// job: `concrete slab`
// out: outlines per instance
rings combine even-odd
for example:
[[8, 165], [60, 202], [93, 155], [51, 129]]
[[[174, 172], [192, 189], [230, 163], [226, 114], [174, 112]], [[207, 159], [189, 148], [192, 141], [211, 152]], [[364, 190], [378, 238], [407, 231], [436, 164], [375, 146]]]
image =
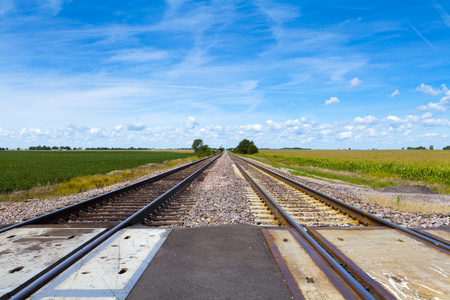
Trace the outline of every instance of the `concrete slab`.
[[398, 299], [450, 299], [450, 257], [447, 253], [393, 229], [371, 228], [361, 228], [359, 229], [310, 229], [311, 233], [315, 236], [331, 251], [338, 254], [343, 262], [355, 270], [365, 271], [366, 276]]
[[266, 229], [263, 233], [269, 245], [283, 275], [293, 295], [295, 295], [294, 299], [349, 299], [353, 297], [341, 284], [338, 280], [325, 266], [316, 256], [303, 240], [291, 229], [276, 229], [270, 230]]
[[172, 229], [135, 228], [137, 229], [126, 229], [119, 232], [105, 242], [75, 265], [66, 271], [37, 294], [31, 299], [125, 299], [131, 289], [137, 281], [164, 241]]
[[261, 227], [245, 225], [229, 225], [225, 226], [194, 228], [174, 229], [129, 295], [128, 300], [157, 299], [292, 299], [291, 295], [275, 262], [261, 232]]
[[53, 264], [71, 253], [96, 236], [104, 230], [103, 228], [17, 228], [0, 234], [0, 297], [12, 291], [21, 285], [38, 275]]

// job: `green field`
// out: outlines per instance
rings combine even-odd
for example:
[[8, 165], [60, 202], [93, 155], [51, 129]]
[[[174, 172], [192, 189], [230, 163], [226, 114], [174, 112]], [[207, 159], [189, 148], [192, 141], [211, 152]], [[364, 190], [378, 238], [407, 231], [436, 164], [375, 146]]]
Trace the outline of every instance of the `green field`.
[[[283, 166], [291, 168], [301, 173], [309, 174], [344, 180], [356, 183], [366, 184], [375, 187], [420, 183], [427, 184], [432, 188], [442, 193], [450, 193], [450, 151], [434, 150], [286, 150], [262, 150], [255, 157]], [[339, 171], [348, 173], [338, 173]]]
[[79, 177], [98, 174], [105, 174], [111, 171], [129, 169], [151, 163], [160, 163], [164, 161], [189, 157], [195, 154], [191, 151], [0, 151], [0, 193], [9, 193], [21, 190], [27, 190], [35, 187], [58, 183], [70, 180], [75, 177]]

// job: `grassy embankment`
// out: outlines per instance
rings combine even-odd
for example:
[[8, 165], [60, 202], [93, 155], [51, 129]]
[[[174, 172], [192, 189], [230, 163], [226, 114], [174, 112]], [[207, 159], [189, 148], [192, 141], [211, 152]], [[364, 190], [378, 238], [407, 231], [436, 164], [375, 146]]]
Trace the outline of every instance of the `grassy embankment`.
[[135, 179], [156, 171], [168, 169], [179, 164], [192, 161], [193, 151], [0, 151], [0, 201], [22, 201], [32, 198], [44, 199], [69, 195], [95, 188], [99, 188], [119, 182]]
[[[425, 150], [306, 150], [261, 150], [259, 154], [252, 157], [276, 167], [288, 169], [294, 175], [306, 176], [333, 181], [340, 180], [355, 185], [375, 188], [405, 185], [423, 185], [443, 194], [450, 194], [450, 151]], [[379, 195], [379, 199], [370, 199], [382, 204], [408, 211], [422, 211], [431, 209], [431, 205], [411, 204], [405, 203], [401, 197], [393, 199]], [[439, 205], [436, 210], [443, 209]]]

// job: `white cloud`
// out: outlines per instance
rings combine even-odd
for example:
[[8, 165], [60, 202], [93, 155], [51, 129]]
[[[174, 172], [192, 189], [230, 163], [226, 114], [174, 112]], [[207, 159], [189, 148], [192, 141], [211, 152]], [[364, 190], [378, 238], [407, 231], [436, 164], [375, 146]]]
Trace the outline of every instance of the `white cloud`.
[[354, 122], [357, 123], [362, 123], [371, 124], [377, 122], [377, 119], [373, 116], [370, 115], [363, 118], [359, 117], [358, 117], [354, 119]]
[[91, 127], [90, 131], [89, 131], [92, 136], [103, 138], [101, 137], [107, 137], [108, 135], [108, 133], [106, 131], [99, 128], [94, 128], [96, 127], [92, 128]]
[[424, 94], [429, 95], [436, 96], [445, 92], [449, 90], [448, 89], [445, 84], [442, 84], [441, 87], [443, 89], [434, 89], [432, 86], [428, 85], [422, 84], [414, 90], [416, 91], [414, 92], [420, 91], [418, 92], [422, 92]]
[[351, 80], [350, 81], [351, 86], [350, 87], [352, 88], [357, 87], [363, 82], [357, 77], [356, 77]]
[[439, 103], [429, 102], [428, 105], [422, 105], [418, 107], [417, 106], [417, 110], [425, 111], [426, 110], [431, 109], [442, 112], [445, 111], [450, 108], [450, 91], [447, 90], [444, 97], [440, 99]]
[[26, 135], [31, 136], [36, 136], [49, 135], [49, 131], [38, 128], [32, 128], [26, 129], [28, 128], [24, 128], [20, 131], [20, 135], [22, 136]]
[[400, 95], [400, 93], [398, 89], [397, 89], [389, 96], [393, 98], [394, 97], [397, 95]]
[[193, 129], [199, 125], [199, 124], [194, 117], [190, 116], [189, 115], [187, 122], [186, 122], [184, 127], [187, 129]]
[[331, 97], [330, 99], [326, 100], [324, 105], [328, 105], [336, 103], [339, 103], [340, 102], [338, 98], [336, 97]]
[[423, 120], [423, 124], [427, 126], [431, 126], [446, 127], [450, 127], [450, 120], [444, 119], [437, 119], [429, 118]]
[[118, 125], [114, 127], [114, 129], [116, 132], [120, 132], [123, 128], [123, 126], [122, 125]]
[[428, 134], [420, 135], [421, 138], [430, 137], [436, 137], [440, 135], [436, 133], [426, 133]]
[[392, 123], [400, 123], [401, 121], [401, 119], [395, 116], [388, 116], [386, 119]]
[[282, 126], [281, 125], [277, 123], [272, 121], [273, 120], [267, 120], [266, 123], [269, 127], [269, 128], [273, 129], [278, 130], [282, 129]]
[[337, 138], [342, 140], [343, 139], [347, 139], [352, 137], [352, 132], [348, 131], [346, 132], [341, 132], [337, 134]]
[[129, 131], [141, 131], [147, 128], [146, 127], [143, 122], [136, 122], [130, 121], [126, 123], [128, 132]]
[[0, 128], [0, 136], [9, 136], [14, 134], [14, 132]]
[[257, 132], [262, 131], [262, 125], [258, 124], [249, 125], [251, 124], [247, 125], [244, 125], [240, 126], [240, 128], [246, 131], [253, 131]]

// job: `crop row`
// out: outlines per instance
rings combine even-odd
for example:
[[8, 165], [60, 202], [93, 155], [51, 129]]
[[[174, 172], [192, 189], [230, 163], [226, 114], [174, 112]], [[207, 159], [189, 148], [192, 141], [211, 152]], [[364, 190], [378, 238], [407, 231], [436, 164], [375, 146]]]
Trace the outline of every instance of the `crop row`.
[[26, 190], [38, 186], [43, 186], [70, 180], [75, 177], [99, 174], [105, 174], [112, 171], [128, 169], [151, 163], [160, 163], [164, 161], [188, 157], [194, 155], [192, 153], [151, 151], [0, 151], [0, 193], [6, 193], [21, 190]]
[[[325, 151], [321, 153], [313, 153], [309, 151], [298, 151], [295, 153], [286, 153], [273, 151], [269, 151], [258, 154], [259, 157], [274, 158], [280, 161], [287, 161], [291, 164], [302, 166], [313, 166], [326, 169], [347, 171], [352, 172], [360, 172], [378, 177], [398, 177], [407, 180], [420, 181], [439, 184], [450, 185], [450, 151], [448, 154], [444, 151], [436, 152], [438, 151], [425, 151], [422, 153], [411, 153], [405, 150], [401, 152], [388, 151], [380, 156], [375, 159], [371, 156], [371, 151], [366, 151], [365, 155], [361, 150], [359, 154], [347, 154], [352, 151], [343, 151], [337, 152]], [[445, 156], [434, 157], [432, 155], [443, 155]]]

